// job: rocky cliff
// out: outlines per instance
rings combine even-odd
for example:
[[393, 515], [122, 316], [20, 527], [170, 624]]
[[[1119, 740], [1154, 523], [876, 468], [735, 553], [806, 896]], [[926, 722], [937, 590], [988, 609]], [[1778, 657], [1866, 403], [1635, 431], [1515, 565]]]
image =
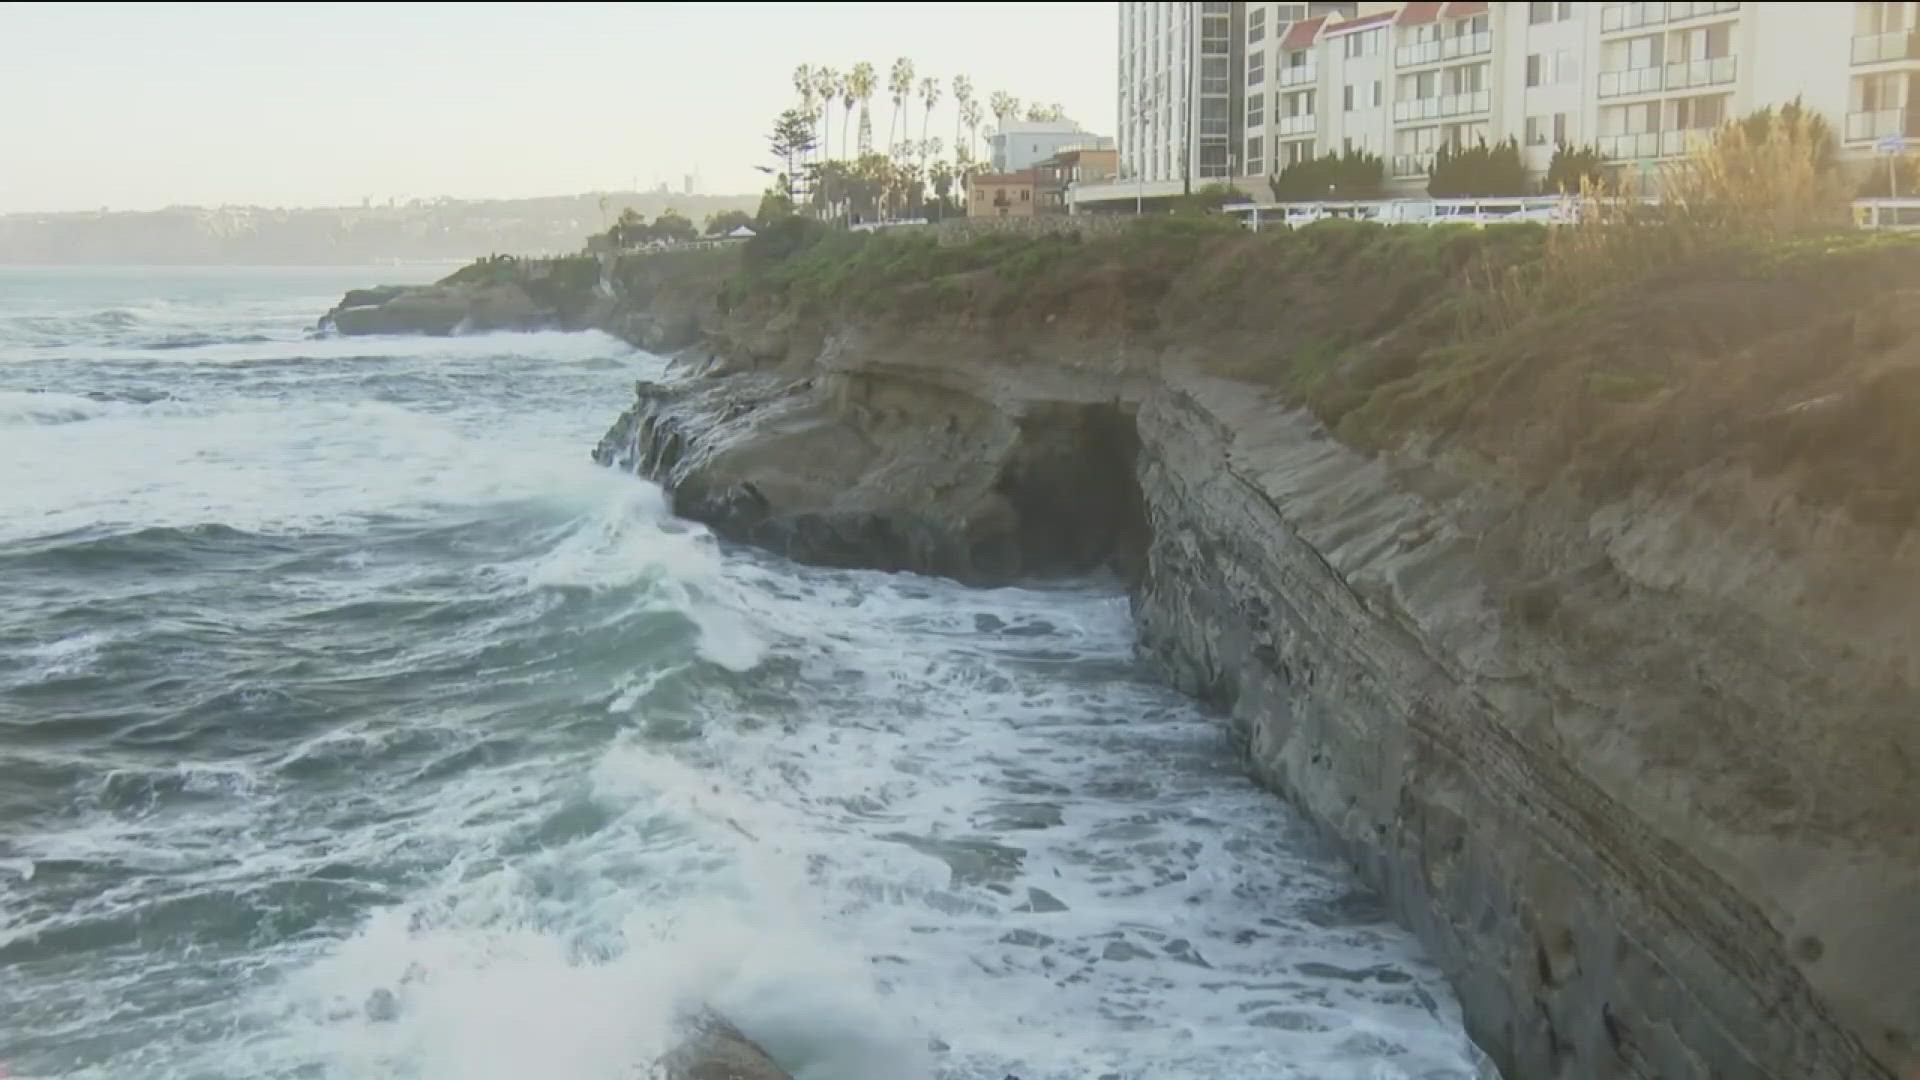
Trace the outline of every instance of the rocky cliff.
[[642, 386], [595, 456], [662, 481], [681, 513], [807, 561], [932, 571], [981, 582], [1110, 565], [1132, 588], [1142, 648], [1176, 683], [1231, 715], [1256, 773], [1307, 813], [1427, 943], [1458, 987], [1472, 1033], [1511, 1077], [1906, 1077], [1920, 1056], [1920, 315], [1920, 263], [1911, 247], [1804, 253], [1764, 265], [1689, 266], [1583, 306], [1494, 323], [1476, 320], [1476, 269], [1531, 257], [1526, 236], [1326, 229], [1269, 239], [1180, 234], [945, 253], [904, 244], [776, 253], [700, 305], [677, 301], [681, 340], [696, 341], [674, 382]]

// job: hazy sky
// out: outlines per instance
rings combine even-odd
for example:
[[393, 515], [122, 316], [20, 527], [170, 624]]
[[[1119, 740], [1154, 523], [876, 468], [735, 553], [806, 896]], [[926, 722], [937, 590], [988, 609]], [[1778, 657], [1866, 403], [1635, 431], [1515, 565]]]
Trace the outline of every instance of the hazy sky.
[[[70, 5], [0, 3], [0, 210], [149, 209], [171, 204], [341, 205], [390, 196], [523, 196], [621, 188], [698, 173], [697, 191], [758, 191], [770, 118], [792, 102], [791, 72], [802, 61], [845, 69], [864, 58], [881, 70], [872, 122], [883, 142], [892, 109], [884, 90], [885, 69], [901, 54], [944, 82], [931, 133], [954, 138], [950, 76], [968, 72], [981, 99], [1000, 88], [1026, 101], [1060, 102], [1088, 129], [1113, 133], [1115, 4], [1089, 3], [712, 4]], [[841, 113], [835, 110], [833, 142], [838, 148]]]

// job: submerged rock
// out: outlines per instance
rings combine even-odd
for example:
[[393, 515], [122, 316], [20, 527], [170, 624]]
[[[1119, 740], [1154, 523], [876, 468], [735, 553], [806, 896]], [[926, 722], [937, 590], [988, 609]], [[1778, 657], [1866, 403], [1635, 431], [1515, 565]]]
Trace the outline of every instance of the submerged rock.
[[686, 1018], [682, 1023], [681, 1042], [658, 1062], [649, 1074], [650, 1080], [791, 1080], [790, 1076], [766, 1052], [723, 1017], [709, 1009], [702, 1009]]

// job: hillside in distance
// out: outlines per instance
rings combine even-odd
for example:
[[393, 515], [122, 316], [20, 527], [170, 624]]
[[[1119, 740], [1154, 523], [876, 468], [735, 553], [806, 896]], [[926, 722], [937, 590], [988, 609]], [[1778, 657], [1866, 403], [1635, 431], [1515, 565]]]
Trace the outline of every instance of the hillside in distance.
[[708, 215], [734, 209], [752, 212], [760, 200], [758, 195], [689, 195], [661, 192], [612, 192], [497, 200], [414, 199], [404, 204], [330, 208], [174, 207], [148, 212], [21, 213], [0, 215], [0, 264], [56, 264], [345, 265], [403, 261], [463, 260], [490, 253], [553, 254], [579, 251], [589, 233], [599, 231], [629, 207], [650, 219], [671, 208], [700, 225]]

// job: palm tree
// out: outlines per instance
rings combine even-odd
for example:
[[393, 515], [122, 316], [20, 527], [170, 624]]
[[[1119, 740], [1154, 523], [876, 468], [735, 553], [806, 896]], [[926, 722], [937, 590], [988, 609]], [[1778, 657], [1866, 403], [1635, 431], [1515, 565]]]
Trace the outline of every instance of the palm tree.
[[914, 66], [908, 58], [900, 57], [893, 63], [889, 77], [888, 86], [894, 107], [893, 118], [890, 122], [889, 144], [895, 146], [895, 130], [899, 125], [901, 118], [901, 109], [912, 93], [914, 84]]
[[857, 150], [864, 155], [871, 147], [871, 131], [869, 103], [876, 88], [877, 76], [873, 64], [863, 61], [853, 66], [847, 80], [850, 99], [860, 103], [860, 131]]
[[972, 103], [973, 87], [970, 78], [962, 73], [952, 78], [952, 90], [956, 111], [955, 120], [956, 124], [953, 144], [956, 154], [960, 154], [961, 144], [961, 130], [964, 125], [967, 108]]
[[799, 108], [808, 118], [808, 122], [817, 146], [819, 131], [817, 119], [817, 95], [814, 69], [810, 65], [802, 63], [795, 68], [792, 76], [793, 84], [799, 100]]
[[922, 161], [925, 157], [924, 143], [926, 143], [931, 114], [941, 97], [941, 81], [934, 77], [929, 76], [922, 79], [919, 84], [919, 92], [924, 104], [922, 139]]
[[839, 96], [841, 79], [840, 74], [830, 67], [821, 67], [814, 70], [815, 99], [821, 112], [822, 128], [822, 144], [831, 159], [830, 124], [831, 109]]
[[962, 118], [969, 132], [965, 160], [971, 161], [977, 146], [979, 128], [983, 119], [980, 101], [970, 97], [961, 108]]

